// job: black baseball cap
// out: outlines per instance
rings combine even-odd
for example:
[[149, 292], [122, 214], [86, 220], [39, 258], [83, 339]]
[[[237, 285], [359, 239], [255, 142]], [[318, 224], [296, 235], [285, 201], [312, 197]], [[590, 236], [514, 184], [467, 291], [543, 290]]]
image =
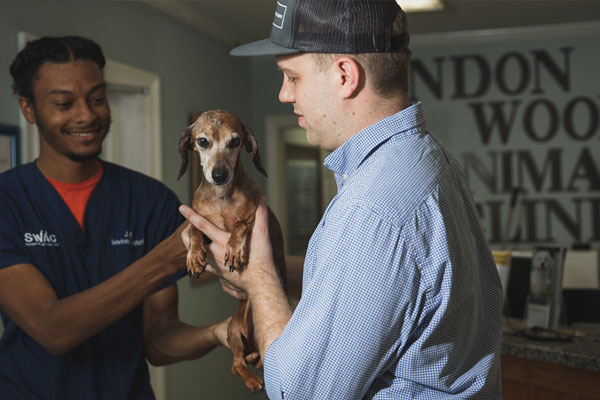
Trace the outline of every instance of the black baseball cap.
[[398, 52], [407, 47], [409, 42], [409, 35], [406, 33], [393, 37], [392, 28], [395, 19], [401, 8], [395, 0], [277, 0], [270, 38], [239, 46], [231, 50], [230, 54], [234, 56], [252, 56], [293, 54], [302, 52], [355, 54], [366, 53]]

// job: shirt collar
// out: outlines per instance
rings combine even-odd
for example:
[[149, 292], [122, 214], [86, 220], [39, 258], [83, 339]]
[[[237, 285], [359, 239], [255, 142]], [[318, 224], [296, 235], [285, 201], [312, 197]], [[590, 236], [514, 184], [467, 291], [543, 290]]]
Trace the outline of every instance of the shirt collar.
[[334, 172], [339, 185], [340, 181], [345, 179], [362, 164], [362, 162], [372, 154], [377, 147], [392, 137], [398, 135], [404, 136], [415, 133], [425, 131], [425, 119], [422, 104], [419, 102], [411, 106], [383, 119], [355, 134], [349, 139], [325, 158], [324, 165], [326, 167]]

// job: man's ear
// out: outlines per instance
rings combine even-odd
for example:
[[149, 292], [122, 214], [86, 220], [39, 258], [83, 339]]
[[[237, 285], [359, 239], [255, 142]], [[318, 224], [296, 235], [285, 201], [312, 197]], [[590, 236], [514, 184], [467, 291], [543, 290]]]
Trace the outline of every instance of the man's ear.
[[356, 95], [363, 85], [364, 77], [364, 70], [353, 58], [346, 56], [341, 56], [334, 61], [336, 70], [338, 74], [339, 84], [342, 91], [342, 96], [345, 98], [350, 98]]
[[20, 96], [19, 99], [19, 106], [24, 116], [28, 123], [33, 124], [37, 123], [36, 122], [34, 107], [33, 102], [26, 98], [27, 97]]

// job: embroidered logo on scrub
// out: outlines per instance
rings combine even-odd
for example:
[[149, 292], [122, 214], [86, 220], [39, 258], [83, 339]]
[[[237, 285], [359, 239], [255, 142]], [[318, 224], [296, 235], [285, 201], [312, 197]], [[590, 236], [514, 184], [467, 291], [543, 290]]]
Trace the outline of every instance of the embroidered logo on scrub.
[[111, 244], [114, 246], [121, 246], [125, 245], [136, 246], [142, 246], [144, 243], [144, 238], [134, 239], [133, 236], [133, 232], [128, 230], [124, 232], [124, 237], [119, 239], [111, 239]]
[[49, 233], [45, 230], [40, 230], [39, 233], [24, 233], [24, 239], [25, 245], [30, 247], [33, 246], [56, 247], [60, 245], [58, 241], [57, 236], [54, 234]]

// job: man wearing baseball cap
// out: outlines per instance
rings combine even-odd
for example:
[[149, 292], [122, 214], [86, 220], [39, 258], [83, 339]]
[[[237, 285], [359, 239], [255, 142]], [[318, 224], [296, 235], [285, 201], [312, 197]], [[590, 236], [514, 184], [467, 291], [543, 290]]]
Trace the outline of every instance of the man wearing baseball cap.
[[251, 303], [264, 369], [265, 386], [270, 399], [402, 399], [501, 398], [500, 359], [502, 290], [497, 271], [461, 167], [426, 128], [422, 104], [408, 101], [409, 36], [406, 29], [406, 16], [395, 1], [278, 0], [270, 38], [233, 49], [231, 55], [244, 56], [274, 55], [284, 78], [278, 99], [292, 105], [300, 126], [306, 130], [308, 142], [331, 152], [323, 164], [335, 174], [338, 192], [326, 210], [309, 243], [304, 264], [302, 298], [293, 312], [274, 269], [268, 235], [264, 200], [258, 208], [250, 246], [250, 260], [243, 272], [230, 271], [222, 262], [227, 235], [187, 208], [181, 212], [214, 242], [209, 246], [215, 261], [208, 269], [230, 284], [246, 292]]

